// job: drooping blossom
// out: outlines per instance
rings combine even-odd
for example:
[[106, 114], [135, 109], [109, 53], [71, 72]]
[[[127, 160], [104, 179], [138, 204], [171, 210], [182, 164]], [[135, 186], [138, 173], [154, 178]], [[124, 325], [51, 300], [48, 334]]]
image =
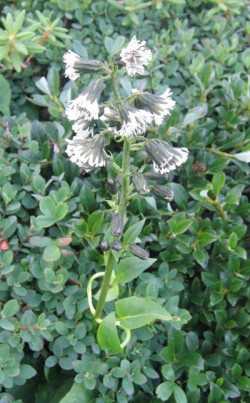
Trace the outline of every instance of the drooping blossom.
[[64, 54], [63, 58], [63, 62], [66, 64], [65, 69], [65, 76], [70, 78], [70, 80], [75, 80], [80, 77], [81, 72], [93, 72], [102, 70], [104, 68], [104, 64], [101, 62], [97, 60], [83, 58], [74, 52], [70, 50]]
[[163, 175], [175, 170], [183, 164], [187, 160], [188, 154], [188, 148], [181, 148], [169, 146], [171, 145], [166, 142], [161, 140], [155, 139], [147, 139], [145, 143], [145, 149], [149, 156], [152, 158], [154, 171]]
[[169, 116], [174, 107], [176, 102], [171, 98], [172, 92], [168, 87], [162, 95], [156, 95], [146, 92], [141, 91], [137, 89], [133, 89], [132, 91], [134, 98], [135, 106], [140, 109], [146, 110], [151, 113], [152, 113], [154, 121], [158, 125], [162, 124], [166, 116]]
[[121, 137], [125, 137], [130, 138], [136, 137], [138, 135], [145, 133], [152, 122], [152, 114], [149, 112], [142, 109], [137, 109], [131, 105], [126, 102], [124, 102], [119, 105], [119, 111], [121, 119], [121, 128], [117, 132]]
[[99, 113], [99, 107], [98, 102], [101, 94], [104, 88], [103, 80], [100, 77], [90, 82], [91, 83], [87, 87], [75, 100], [71, 101], [68, 107], [65, 112], [68, 119], [71, 120], [76, 120], [81, 119], [89, 121], [96, 119], [98, 119]]
[[85, 138], [89, 136], [90, 134], [93, 135], [93, 122], [91, 121], [80, 118], [73, 124], [72, 128], [75, 133], [81, 135], [82, 138]]
[[106, 162], [106, 155], [104, 149], [104, 138], [102, 133], [90, 138], [83, 138], [82, 135], [77, 135], [72, 138], [72, 140], [66, 140], [68, 144], [66, 151], [71, 161], [79, 166], [83, 170], [86, 172], [89, 172], [95, 168], [105, 166]]

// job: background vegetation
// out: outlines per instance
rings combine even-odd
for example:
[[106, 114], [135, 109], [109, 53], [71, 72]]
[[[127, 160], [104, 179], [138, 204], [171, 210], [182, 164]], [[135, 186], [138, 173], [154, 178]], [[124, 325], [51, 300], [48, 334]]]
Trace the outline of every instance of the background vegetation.
[[[0, 173], [1, 201], [0, 242], [0, 365], [1, 403], [18, 402], [54, 403], [83, 402], [195, 402], [223, 403], [232, 401], [246, 403], [250, 392], [249, 313], [249, 227], [250, 207], [249, 166], [234, 155], [250, 149], [250, 89], [249, 85], [250, 49], [249, 8], [244, 0], [169, 0], [157, 1], [25, 0], [18, 2], [5, 0], [1, 2], [3, 16], [0, 33], [0, 89]], [[130, 204], [128, 227], [142, 219], [146, 220], [140, 239], [156, 263], [131, 285], [137, 296], [150, 297], [173, 313], [178, 309], [188, 309], [191, 318], [182, 330], [160, 322], [133, 332], [133, 337], [124, 354], [112, 355], [99, 350], [86, 297], [86, 285], [91, 275], [103, 266], [103, 256], [98, 246], [109, 225], [110, 219], [105, 201], [109, 197], [105, 184], [107, 172], [103, 169], [92, 175], [81, 176], [78, 169], [65, 157], [65, 138], [71, 137], [71, 126], [64, 114], [64, 106], [90, 80], [88, 75], [76, 83], [65, 80], [62, 55], [69, 48], [84, 57], [97, 58], [104, 61], [107, 56], [107, 47], [113, 47], [118, 36], [124, 36], [127, 41], [135, 34], [153, 50], [154, 60], [145, 77], [136, 80], [136, 85], [158, 93], [163, 86], [171, 86], [177, 105], [175, 112], [159, 130], [159, 136], [189, 149], [190, 156], [185, 166], [171, 178], [175, 198], [171, 205], [152, 197], [138, 198]], [[128, 79], [120, 81], [125, 95], [129, 93], [132, 83]], [[120, 145], [114, 146], [119, 162]]]

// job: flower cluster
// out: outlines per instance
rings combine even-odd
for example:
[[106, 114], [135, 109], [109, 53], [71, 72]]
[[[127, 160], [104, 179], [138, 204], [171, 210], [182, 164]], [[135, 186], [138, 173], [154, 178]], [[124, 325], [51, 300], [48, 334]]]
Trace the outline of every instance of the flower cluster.
[[[132, 139], [144, 135], [152, 124], [160, 125], [171, 112], [175, 106], [175, 102], [172, 98], [172, 91], [168, 88], [160, 96], [144, 91], [133, 89], [130, 96], [125, 101], [121, 99], [117, 89], [114, 93], [116, 104], [99, 106], [100, 98], [105, 87], [104, 82], [111, 79], [113, 89], [115, 84], [114, 77], [117, 65], [114, 70], [114, 61], [110, 65], [97, 60], [85, 59], [70, 50], [64, 55], [63, 60], [66, 65], [65, 76], [73, 80], [79, 78], [81, 73], [88, 72], [99, 73], [98, 77], [92, 80], [84, 90], [76, 99], [71, 101], [66, 109], [65, 113], [68, 119], [75, 122], [72, 127], [76, 134], [72, 140], [67, 140], [68, 144], [66, 151], [72, 162], [78, 165], [83, 172], [89, 172], [95, 168], [105, 166], [107, 159], [107, 155], [104, 150], [104, 137], [107, 132], [117, 137]], [[164, 141], [152, 139], [145, 139], [144, 143], [146, 151], [153, 161], [154, 172], [146, 173], [153, 179], [162, 178], [179, 167], [187, 160], [188, 152], [186, 148], [173, 147]], [[117, 57], [118, 64], [124, 66], [128, 75], [144, 74], [144, 69], [152, 59], [152, 51], [146, 47], [145, 41], [140, 41], [134, 36], [127, 46], [122, 49]], [[133, 176], [133, 184], [141, 195], [151, 190], [142, 173]], [[101, 126], [96, 122], [99, 118], [107, 128], [96, 134], [97, 128]]]
[[[75, 100], [71, 101], [65, 112], [68, 119], [75, 121], [72, 128], [76, 134], [72, 140], [67, 140], [68, 144], [66, 151], [72, 162], [78, 165], [83, 173], [91, 172], [95, 168], [105, 166], [106, 162], [106, 155], [104, 149], [104, 137], [102, 133], [95, 135], [93, 134], [95, 120], [99, 118], [99, 99], [104, 88], [104, 84], [102, 78], [98, 78], [90, 82], [90, 83], [87, 87]], [[68, 64], [66, 67], [66, 75], [73, 74], [73, 77], [76, 77], [76, 66], [72, 66]], [[67, 53], [64, 58], [67, 61], [69, 57], [69, 53]], [[77, 58], [77, 66], [81, 65], [80, 62]], [[71, 67], [74, 71], [74, 75], [70, 69]]]

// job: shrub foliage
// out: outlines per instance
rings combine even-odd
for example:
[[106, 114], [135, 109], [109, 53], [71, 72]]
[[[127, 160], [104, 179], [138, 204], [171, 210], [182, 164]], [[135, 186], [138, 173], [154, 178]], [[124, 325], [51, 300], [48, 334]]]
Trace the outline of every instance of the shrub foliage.
[[[249, 229], [250, 205], [249, 170], [250, 136], [249, 125], [250, 105], [248, 72], [250, 67], [249, 32], [249, 9], [247, 2], [239, 0], [211, 0], [125, 1], [57, 0], [50, 1], [22, 0], [22, 13], [16, 10], [16, 2], [5, 1], [0, 32], [1, 85], [0, 114], [0, 185], [1, 189], [0, 254], [0, 382], [2, 386], [0, 402], [120, 402], [162, 401], [223, 403], [232, 401], [245, 403], [250, 390], [249, 341]], [[141, 234], [135, 232], [154, 260], [152, 266], [129, 284], [132, 294], [158, 302], [173, 315], [183, 313], [187, 323], [181, 328], [176, 324], [158, 321], [153, 324], [133, 331], [132, 338], [124, 352], [114, 354], [101, 350], [97, 342], [95, 329], [88, 305], [86, 288], [89, 278], [104, 265], [103, 254], [98, 247], [109, 227], [110, 215], [107, 211], [107, 201], [111, 198], [106, 184], [107, 172], [102, 169], [93, 174], [82, 176], [77, 166], [71, 163], [65, 153], [65, 139], [71, 137], [71, 126], [64, 113], [65, 106], [89, 80], [88, 73], [79, 82], [70, 82], [64, 77], [63, 54], [69, 48], [83, 56], [105, 61], [107, 51], [111, 54], [125, 37], [127, 41], [135, 34], [153, 50], [155, 55], [147, 73], [136, 80], [137, 86], [158, 93], [162, 86], [170, 86], [177, 106], [169, 119], [159, 128], [159, 136], [175, 143], [179, 141], [191, 151], [188, 161], [170, 180], [175, 197], [171, 205], [153, 196], [135, 198], [131, 201], [125, 230], [142, 227], [141, 222], [145, 221]], [[125, 97], [130, 93], [131, 81], [127, 78], [120, 80]], [[121, 157], [119, 147], [113, 144], [118, 164]], [[137, 159], [142, 161], [145, 156], [137, 152]], [[111, 302], [107, 306], [107, 313], [112, 311]], [[124, 298], [131, 293], [124, 289]]]

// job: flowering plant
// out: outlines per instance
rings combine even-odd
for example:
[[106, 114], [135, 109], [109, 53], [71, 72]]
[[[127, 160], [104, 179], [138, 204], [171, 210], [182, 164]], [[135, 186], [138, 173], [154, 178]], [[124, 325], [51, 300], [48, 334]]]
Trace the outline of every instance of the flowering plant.
[[[75, 100], [70, 101], [65, 113], [68, 119], [75, 122], [72, 127], [75, 134], [72, 140], [67, 140], [68, 145], [66, 151], [72, 162], [80, 167], [82, 173], [85, 174], [108, 164], [116, 176], [115, 180], [108, 178], [107, 184], [113, 195], [113, 200], [109, 202], [111, 209], [111, 222], [110, 229], [99, 245], [104, 254], [105, 271], [96, 273], [90, 278], [87, 289], [89, 307], [98, 326], [97, 339], [102, 348], [119, 352], [129, 343], [131, 330], [144, 326], [155, 320], [165, 321], [177, 328], [188, 320], [187, 312], [183, 310], [177, 313], [170, 313], [159, 304], [148, 299], [129, 296], [118, 300], [119, 288], [132, 281], [156, 261], [150, 258], [148, 252], [136, 244], [144, 223], [144, 219], [131, 226], [124, 232], [124, 228], [127, 223], [127, 207], [130, 200], [138, 194], [142, 196], [151, 192], [169, 202], [173, 199], [174, 195], [169, 187], [162, 184], [170, 174], [187, 161], [188, 153], [186, 148], [173, 147], [169, 143], [146, 134], [152, 125], [160, 125], [171, 112], [175, 105], [171, 90], [167, 89], [160, 95], [156, 95], [136, 89], [132, 89], [130, 97], [122, 99], [118, 86], [118, 73], [124, 67], [127, 74], [132, 77], [138, 74], [144, 74], [144, 67], [148, 65], [152, 58], [152, 51], [134, 36], [129, 44], [107, 62], [103, 63], [97, 60], [85, 59], [70, 51], [63, 56], [66, 67], [65, 75], [72, 80], [78, 79], [83, 72], [92, 72], [98, 74]], [[123, 143], [122, 166], [117, 165], [112, 154], [107, 151], [109, 139]], [[144, 154], [153, 161], [153, 171], [146, 162], [137, 168], [130, 166], [131, 153], [144, 150]], [[95, 308], [92, 299], [92, 284], [98, 277], [103, 277]], [[109, 101], [100, 103], [101, 98], [106, 84], [111, 84], [112, 95]], [[115, 309], [103, 317], [106, 302], [116, 300]], [[122, 334], [123, 342], [119, 340], [118, 328], [125, 332], [125, 338]], [[160, 180], [161, 184], [154, 185], [155, 180]]]

